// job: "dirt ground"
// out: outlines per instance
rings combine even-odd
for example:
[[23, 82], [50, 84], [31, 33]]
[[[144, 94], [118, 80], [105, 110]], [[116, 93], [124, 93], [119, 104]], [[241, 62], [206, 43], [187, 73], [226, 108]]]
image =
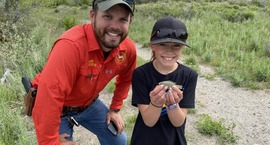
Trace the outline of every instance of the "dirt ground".
[[[270, 90], [261, 90], [257, 91], [234, 87], [227, 81], [217, 77], [212, 80], [208, 80], [202, 76], [204, 76], [213, 74], [214, 72], [210, 67], [200, 66], [200, 70], [196, 92], [196, 108], [197, 112], [194, 114], [190, 114], [187, 116], [186, 133], [189, 145], [218, 145], [220, 144], [217, 137], [213, 136], [213, 137], [203, 135], [198, 132], [195, 123], [198, 119], [200, 114], [207, 114], [213, 118], [211, 119], [217, 120], [224, 118], [226, 124], [234, 123], [236, 126], [233, 131], [235, 135], [239, 136], [241, 138], [234, 144], [241, 145], [270, 145]], [[75, 127], [74, 139], [77, 144], [82, 145], [99, 145], [96, 136], [81, 127]], [[137, 113], [137, 109], [131, 106], [131, 95], [125, 101], [124, 107], [121, 112], [124, 117], [133, 113]], [[142, 48], [138, 45], [137, 50], [138, 55], [144, 59], [149, 60], [151, 54], [149, 50]], [[111, 95], [109, 94], [102, 94], [100, 98], [106, 103], [109, 103]]]

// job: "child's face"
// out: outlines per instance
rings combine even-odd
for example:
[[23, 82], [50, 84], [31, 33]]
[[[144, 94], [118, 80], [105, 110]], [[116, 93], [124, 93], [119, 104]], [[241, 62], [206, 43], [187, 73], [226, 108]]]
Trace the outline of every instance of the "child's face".
[[180, 57], [181, 51], [183, 47], [183, 45], [178, 43], [159, 43], [157, 44], [152, 44], [151, 46], [153, 53], [154, 51], [155, 56], [154, 56], [159, 64], [162, 66], [166, 67], [170, 67], [174, 65]]

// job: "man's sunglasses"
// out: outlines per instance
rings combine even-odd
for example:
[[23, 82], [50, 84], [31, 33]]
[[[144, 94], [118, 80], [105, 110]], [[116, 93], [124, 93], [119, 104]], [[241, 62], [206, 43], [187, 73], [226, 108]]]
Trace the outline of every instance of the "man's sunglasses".
[[[132, 8], [132, 12], [134, 12], [135, 8], [135, 1], [133, 0], [122, 0], [125, 2]], [[107, 0], [94, 0], [93, 2], [93, 6], [94, 6], [98, 3], [105, 1]]]
[[166, 38], [173, 38], [181, 40], [185, 42], [188, 37], [188, 33], [186, 31], [179, 29], [175, 30], [168, 28], [164, 28], [162, 29], [156, 30], [151, 37], [151, 40]]

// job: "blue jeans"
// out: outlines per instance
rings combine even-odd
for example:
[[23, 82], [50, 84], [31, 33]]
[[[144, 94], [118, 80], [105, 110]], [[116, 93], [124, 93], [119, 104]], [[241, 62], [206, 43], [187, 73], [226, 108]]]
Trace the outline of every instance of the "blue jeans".
[[125, 133], [123, 132], [119, 135], [115, 136], [111, 133], [107, 127], [106, 118], [107, 114], [109, 110], [107, 106], [100, 100], [96, 99], [97, 100], [86, 109], [82, 112], [74, 112], [70, 111], [66, 113], [66, 115], [61, 117], [61, 122], [60, 126], [59, 133], [60, 134], [66, 133], [70, 135], [69, 140], [72, 140], [73, 130], [74, 124], [70, 123], [68, 119], [70, 117], [72, 117], [82, 126], [96, 135], [101, 145], [126, 145], [127, 143], [127, 138]]

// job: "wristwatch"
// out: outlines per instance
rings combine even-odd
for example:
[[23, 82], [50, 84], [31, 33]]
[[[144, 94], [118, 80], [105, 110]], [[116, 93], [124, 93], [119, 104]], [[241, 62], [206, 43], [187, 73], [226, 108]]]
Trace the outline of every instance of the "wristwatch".
[[178, 104], [177, 103], [175, 104], [167, 105], [168, 110], [172, 110], [176, 109]]

